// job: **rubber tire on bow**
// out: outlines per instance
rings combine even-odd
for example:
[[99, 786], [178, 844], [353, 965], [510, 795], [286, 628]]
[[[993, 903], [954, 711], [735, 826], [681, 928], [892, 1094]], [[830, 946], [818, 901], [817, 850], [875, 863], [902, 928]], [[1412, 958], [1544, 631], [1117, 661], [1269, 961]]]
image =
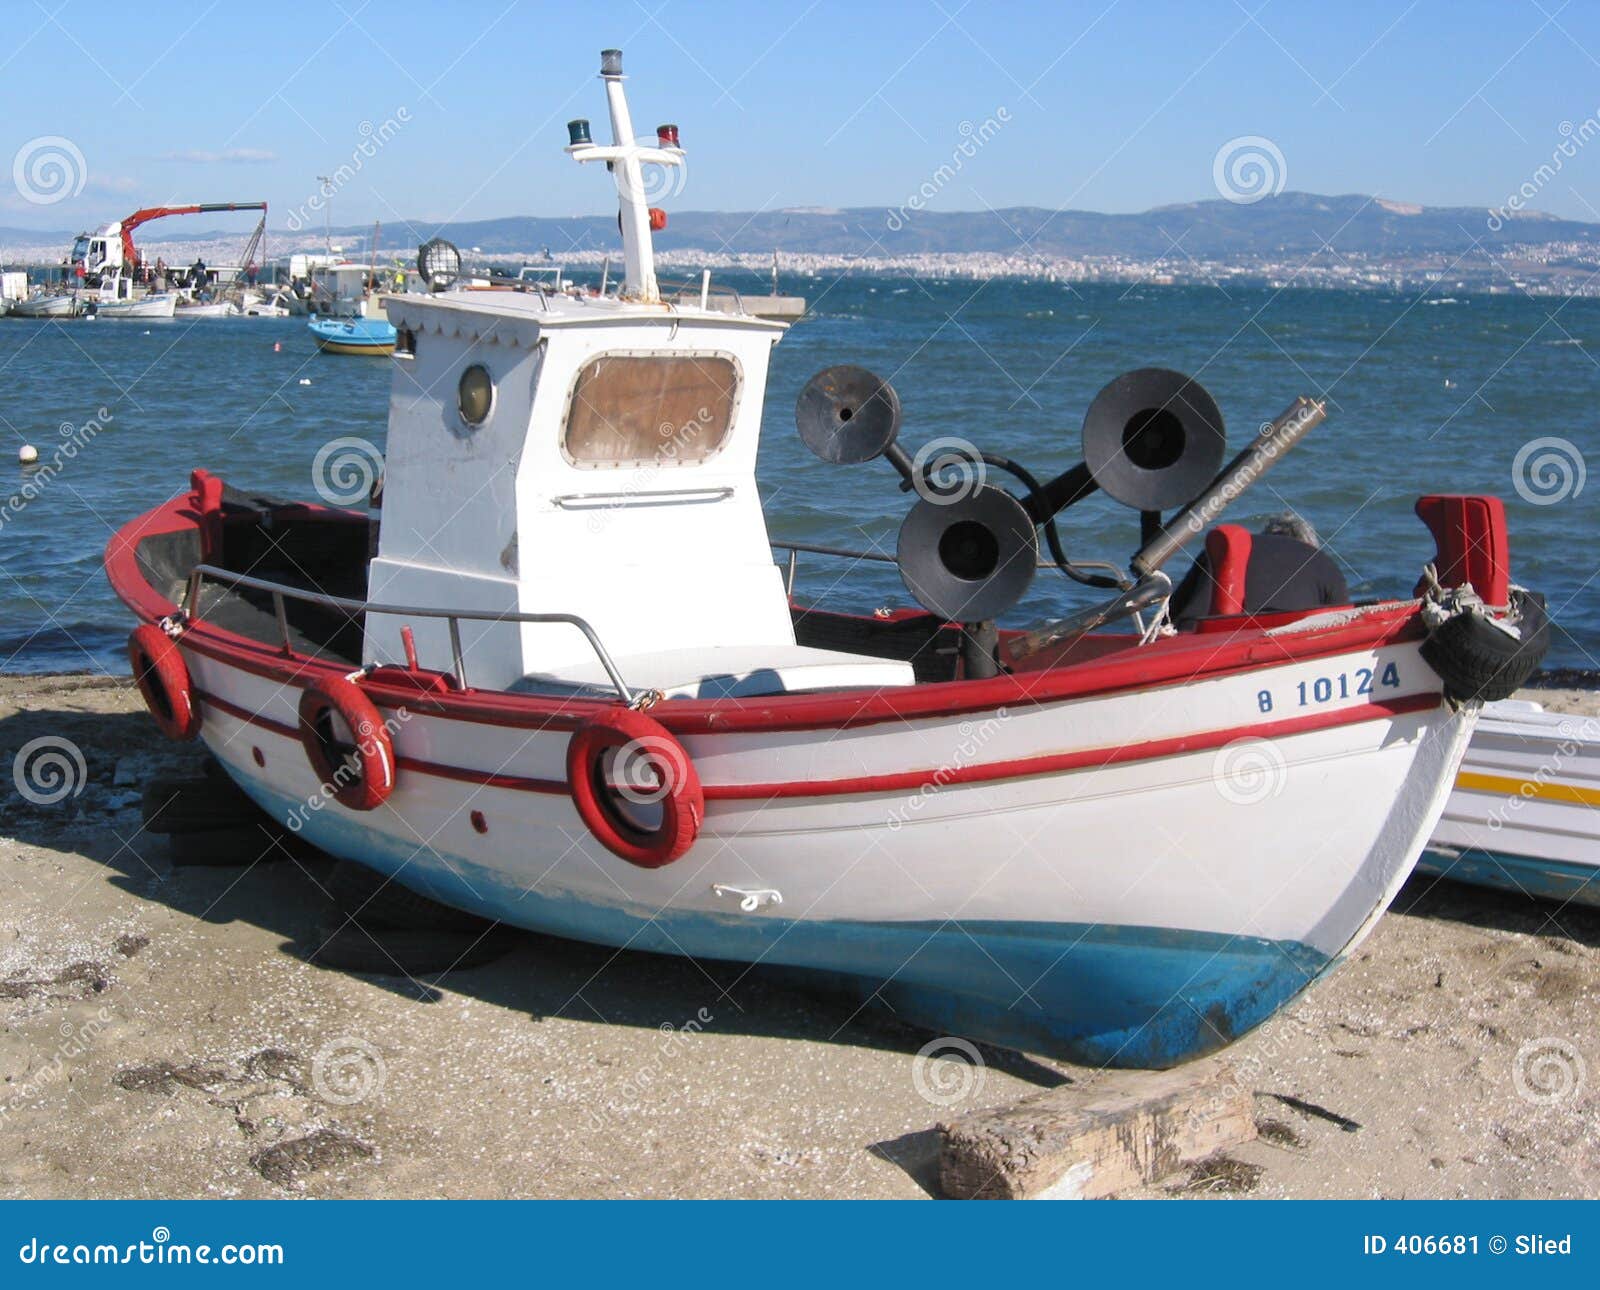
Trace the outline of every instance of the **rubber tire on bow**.
[[[300, 740], [318, 782], [330, 788], [335, 801], [353, 810], [370, 811], [385, 802], [394, 790], [396, 769], [392, 740], [375, 705], [351, 679], [340, 677], [314, 682], [302, 693], [298, 707]], [[328, 722], [331, 734], [331, 714], [338, 714], [354, 736], [358, 773], [352, 778], [335, 766], [323, 727]]]
[[1422, 657], [1444, 682], [1446, 695], [1457, 702], [1494, 701], [1510, 697], [1528, 681], [1546, 654], [1549, 643], [1549, 624], [1543, 595], [1513, 589], [1508, 606], [1522, 636], [1516, 640], [1475, 613], [1460, 614], [1441, 625], [1421, 646]]
[[[568, 784], [575, 808], [595, 838], [617, 856], [641, 868], [660, 868], [683, 856], [695, 842], [704, 814], [704, 793], [691, 759], [680, 743], [659, 722], [633, 709], [620, 709], [582, 722], [570, 740], [567, 755]], [[660, 826], [647, 831], [630, 822], [610, 800], [615, 790], [600, 782], [608, 751], [626, 749], [632, 746], [642, 747], [663, 771], [665, 791], [658, 801], [662, 814]]]
[[191, 741], [199, 735], [202, 715], [194, 699], [193, 688], [187, 666], [175, 641], [160, 628], [152, 624], [144, 624], [134, 629], [129, 638], [128, 654], [133, 676], [146, 705], [158, 727], [166, 737], [175, 741]]

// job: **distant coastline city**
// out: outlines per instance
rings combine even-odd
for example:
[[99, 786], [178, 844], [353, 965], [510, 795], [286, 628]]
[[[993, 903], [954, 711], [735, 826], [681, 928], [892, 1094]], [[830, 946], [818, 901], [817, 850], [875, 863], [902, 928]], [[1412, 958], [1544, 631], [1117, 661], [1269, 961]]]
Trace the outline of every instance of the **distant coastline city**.
[[[1293, 287], [1376, 291], [1571, 296], [1600, 296], [1600, 226], [1522, 211], [1511, 218], [1490, 208], [1430, 208], [1375, 198], [1285, 193], [1253, 204], [1208, 200], [1127, 215], [1021, 208], [983, 212], [901, 212], [875, 208], [673, 213], [658, 240], [658, 260], [669, 273], [696, 274], [703, 268], [770, 274], [776, 254], [782, 273], [804, 277], [849, 274], [935, 278], [998, 278], [1161, 285]], [[478, 267], [557, 264], [572, 272], [597, 272], [619, 256], [613, 220], [599, 215], [564, 218], [517, 217], [473, 222], [386, 221], [381, 225], [268, 230], [265, 269], [293, 254], [328, 253], [351, 261], [408, 262], [421, 241], [446, 236]], [[237, 257], [242, 234], [214, 230], [142, 241], [147, 255], [177, 266], [199, 258], [218, 265]], [[0, 260], [6, 267], [42, 269], [63, 263], [72, 235], [0, 228]]]

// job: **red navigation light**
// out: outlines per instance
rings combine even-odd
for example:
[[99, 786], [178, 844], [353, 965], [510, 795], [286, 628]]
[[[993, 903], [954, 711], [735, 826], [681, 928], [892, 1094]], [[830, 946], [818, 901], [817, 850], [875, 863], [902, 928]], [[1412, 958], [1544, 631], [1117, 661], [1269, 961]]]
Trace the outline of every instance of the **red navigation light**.
[[659, 146], [663, 148], [679, 148], [679, 127], [675, 124], [663, 124], [658, 126], [657, 133]]
[[667, 214], [662, 208], [651, 207], [648, 212], [649, 218], [649, 226], [652, 231], [663, 231], [667, 226]]

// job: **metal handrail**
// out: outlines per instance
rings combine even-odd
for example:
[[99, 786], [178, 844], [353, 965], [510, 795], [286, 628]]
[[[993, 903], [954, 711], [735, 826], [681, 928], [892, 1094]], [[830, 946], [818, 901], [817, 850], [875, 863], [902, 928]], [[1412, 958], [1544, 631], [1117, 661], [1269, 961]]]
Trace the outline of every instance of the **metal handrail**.
[[460, 621], [480, 621], [571, 625], [582, 632], [623, 703], [633, 704], [634, 696], [591, 625], [580, 616], [561, 613], [518, 613], [463, 609], [445, 609], [385, 604], [346, 598], [274, 582], [203, 563], [190, 569], [184, 610], [191, 620], [199, 621], [199, 595], [203, 580], [208, 577], [231, 585], [270, 593], [285, 652], [294, 654], [284, 604], [286, 598], [336, 608], [350, 615], [373, 613], [416, 618], [444, 618], [448, 622], [455, 678], [462, 689], [468, 688], [465, 661], [460, 632]]

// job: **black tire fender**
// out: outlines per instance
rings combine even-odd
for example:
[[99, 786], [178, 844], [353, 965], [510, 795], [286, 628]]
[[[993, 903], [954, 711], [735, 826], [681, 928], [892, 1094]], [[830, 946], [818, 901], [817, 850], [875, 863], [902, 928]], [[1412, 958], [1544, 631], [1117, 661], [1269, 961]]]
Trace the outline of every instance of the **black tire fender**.
[[1433, 630], [1421, 648], [1422, 657], [1442, 679], [1447, 697], [1458, 702], [1493, 701], [1510, 697], [1530, 679], [1548, 651], [1550, 631], [1544, 596], [1514, 588], [1510, 595], [1508, 621], [1519, 630], [1515, 636], [1477, 612], [1459, 613]]

